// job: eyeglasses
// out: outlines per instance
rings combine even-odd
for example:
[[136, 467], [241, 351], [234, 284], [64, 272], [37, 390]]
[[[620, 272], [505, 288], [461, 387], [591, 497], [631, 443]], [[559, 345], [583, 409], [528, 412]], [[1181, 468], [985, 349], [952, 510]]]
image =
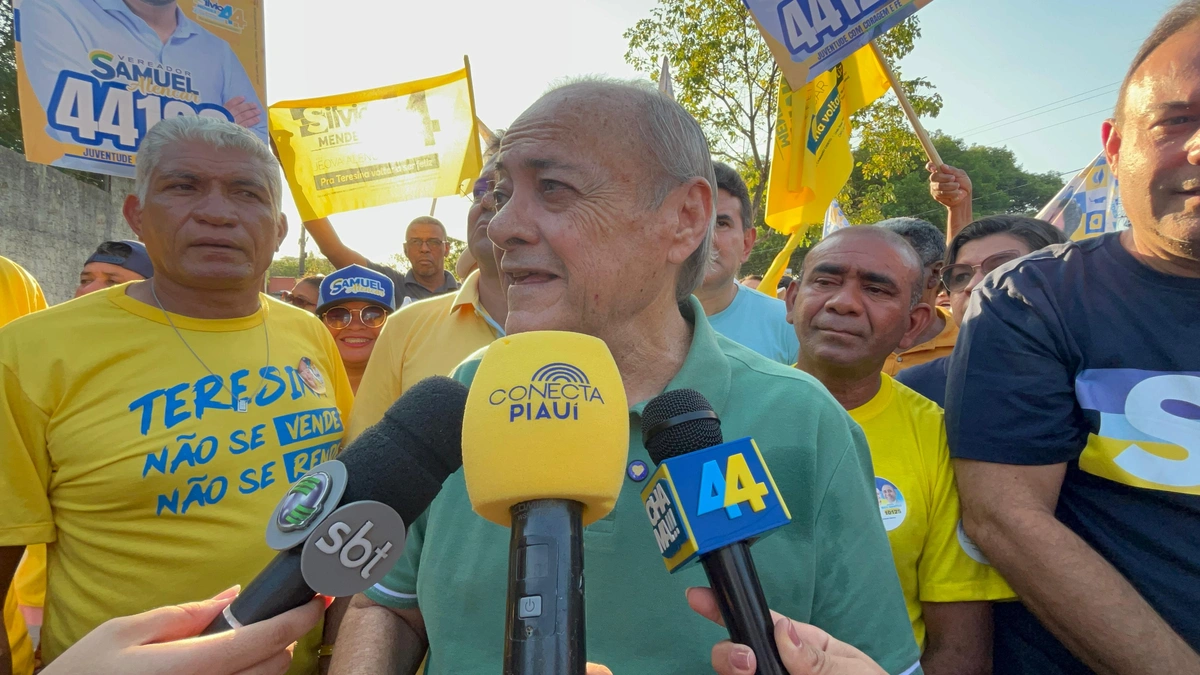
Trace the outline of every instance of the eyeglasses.
[[294, 306], [312, 312], [316, 307], [316, 303], [296, 295], [290, 291], [284, 291], [279, 295], [283, 301], [293, 305]]
[[384, 325], [388, 312], [383, 307], [375, 305], [369, 305], [360, 309], [351, 310], [345, 307], [334, 307], [326, 311], [321, 317], [325, 324], [331, 328], [338, 329], [344, 329], [350, 326], [356, 314], [363, 325], [369, 328], [378, 328]]
[[960, 263], [949, 265], [944, 268], [941, 276], [943, 284], [948, 292], [953, 293], [964, 291], [978, 273], [986, 275], [1003, 265], [1024, 255], [1021, 251], [1014, 250], [1007, 250], [992, 255], [983, 260], [979, 265], [972, 265]]
[[423, 246], [427, 246], [431, 249], [440, 249], [444, 244], [444, 240], [435, 238], [425, 239], [413, 238], [407, 240], [407, 246], [418, 249]]

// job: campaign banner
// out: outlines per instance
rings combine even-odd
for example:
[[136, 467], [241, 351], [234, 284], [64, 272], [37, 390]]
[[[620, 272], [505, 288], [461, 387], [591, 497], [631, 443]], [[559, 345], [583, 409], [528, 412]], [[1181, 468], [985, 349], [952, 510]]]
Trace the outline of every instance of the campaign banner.
[[[927, 0], [742, 0], [755, 19], [792, 88], [797, 89], [828, 70], [932, 1]], [[806, 70], [808, 77], [797, 83], [798, 75]]]
[[1102, 152], [1094, 161], [1073, 177], [1055, 197], [1038, 213], [1037, 218], [1048, 221], [1064, 231], [1068, 239], [1076, 241], [1128, 228], [1128, 222], [1119, 196], [1119, 182], [1107, 163], [1106, 156]]
[[415, 199], [465, 194], [483, 167], [468, 67], [448, 74], [376, 89], [311, 99], [279, 102], [269, 108], [270, 130], [301, 218], [307, 221], [342, 212]]
[[263, 8], [259, 0], [13, 0], [19, 97], [27, 160], [66, 168], [127, 177], [134, 176], [136, 152], [149, 129], [164, 118], [187, 115], [214, 117], [238, 123], [268, 142], [267, 128], [263, 28]]

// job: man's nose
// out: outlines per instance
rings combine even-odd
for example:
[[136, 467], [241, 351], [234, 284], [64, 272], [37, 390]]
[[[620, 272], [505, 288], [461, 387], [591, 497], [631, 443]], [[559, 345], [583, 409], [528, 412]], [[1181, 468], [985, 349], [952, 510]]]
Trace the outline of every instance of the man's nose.
[[238, 224], [237, 210], [231, 199], [219, 188], [213, 188], [206, 192], [194, 207], [193, 214], [195, 219], [210, 225], [219, 226], [230, 226]]
[[536, 244], [540, 239], [537, 224], [536, 216], [533, 212], [531, 201], [518, 193], [514, 193], [512, 197], [500, 207], [492, 217], [487, 226], [488, 237], [499, 250], [510, 250], [521, 245]]

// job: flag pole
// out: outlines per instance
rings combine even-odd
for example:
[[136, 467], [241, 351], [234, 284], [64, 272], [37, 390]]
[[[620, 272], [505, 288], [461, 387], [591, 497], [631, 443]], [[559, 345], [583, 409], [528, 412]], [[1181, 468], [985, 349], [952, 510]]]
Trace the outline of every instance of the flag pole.
[[901, 84], [886, 58], [873, 39], [870, 44], [873, 51], [883, 68], [890, 83], [892, 89], [895, 93], [928, 158], [937, 167], [941, 167], [943, 163], [927, 132], [923, 126], [908, 99]]
[[435, 196], [432, 200], [431, 205], [429, 216], [433, 217], [436, 209], [437, 199]]

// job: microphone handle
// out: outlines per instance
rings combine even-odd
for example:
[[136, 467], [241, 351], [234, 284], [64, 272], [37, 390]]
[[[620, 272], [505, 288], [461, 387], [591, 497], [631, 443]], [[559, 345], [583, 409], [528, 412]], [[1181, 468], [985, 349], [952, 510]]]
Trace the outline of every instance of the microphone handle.
[[740, 541], [700, 557], [718, 604], [719, 608], [732, 641], [751, 647], [756, 656], [758, 675], [787, 675], [774, 639], [774, 625], [747, 542]]
[[508, 675], [585, 675], [586, 661], [583, 566], [582, 503], [570, 500], [547, 499], [520, 503], [511, 508], [512, 517], [503, 674]]
[[[223, 632], [239, 625], [247, 625], [271, 618], [311, 601], [316, 594], [304, 581], [301, 571], [301, 561], [302, 545], [279, 553], [241, 592], [238, 596], [200, 635], [208, 635]], [[231, 615], [236, 624], [228, 620]]]

